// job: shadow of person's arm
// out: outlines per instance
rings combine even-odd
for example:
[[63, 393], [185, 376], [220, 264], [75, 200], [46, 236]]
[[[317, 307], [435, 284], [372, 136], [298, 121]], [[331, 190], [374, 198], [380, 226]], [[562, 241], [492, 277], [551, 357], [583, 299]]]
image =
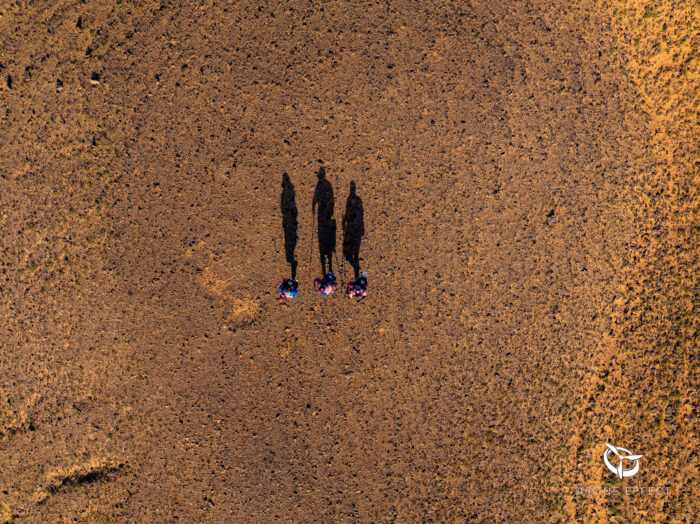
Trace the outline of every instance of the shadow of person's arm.
[[319, 183], [318, 183], [315, 188], [315, 189], [312, 201], [312, 215], [315, 215], [315, 211], [321, 200], [322, 194], [321, 188], [321, 184]]
[[361, 200], [359, 201], [358, 210], [360, 229], [360, 236], [362, 237], [366, 237], [366, 232], [364, 222], [364, 215], [363, 206]]

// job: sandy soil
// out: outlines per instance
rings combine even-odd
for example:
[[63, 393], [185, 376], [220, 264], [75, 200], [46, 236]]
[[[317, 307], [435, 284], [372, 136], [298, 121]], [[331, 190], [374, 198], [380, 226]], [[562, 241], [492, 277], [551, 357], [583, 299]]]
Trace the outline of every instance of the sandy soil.
[[[0, 6], [1, 144], [0, 371], [0, 519], [24, 521], [238, 522], [453, 521], [693, 520], [698, 515], [697, 394], [697, 35], [690, 2], [671, 9], [601, 3], [403, 2], [236, 2], [22, 0]], [[343, 217], [352, 181], [364, 211], [359, 267], [369, 273], [370, 295], [361, 303], [313, 294], [313, 281], [321, 272], [312, 202], [320, 166], [333, 190], [336, 228], [334, 266], [345, 283], [353, 274], [343, 260]], [[574, 486], [611, 482], [600, 458], [607, 440], [646, 456], [637, 484], [673, 486], [666, 499], [576, 497]], [[278, 305], [276, 287], [290, 274], [290, 248], [298, 262], [299, 297]], [[295, 207], [298, 242], [290, 242], [290, 214]]]
[[612, 438], [646, 454], [648, 465], [634, 479], [633, 486], [667, 486], [667, 496], [624, 496], [567, 497], [567, 517], [586, 520], [607, 519], [618, 521], [695, 521], [700, 515], [700, 470], [697, 452], [700, 447], [698, 428], [698, 299], [700, 266], [698, 236], [700, 213], [698, 158], [698, 87], [699, 83], [697, 49], [700, 42], [698, 6], [689, 2], [631, 3], [612, 2], [602, 5], [620, 55], [622, 74], [630, 80], [633, 107], [645, 114], [647, 142], [631, 181], [635, 198], [635, 236], [621, 272], [615, 300], [602, 311], [612, 319], [610, 329], [603, 338], [585, 380], [588, 386], [577, 411], [577, 429], [569, 447], [580, 451], [570, 456], [567, 475], [573, 485], [618, 485], [605, 468], [584, 468], [599, 458], [600, 451], [590, 443]]

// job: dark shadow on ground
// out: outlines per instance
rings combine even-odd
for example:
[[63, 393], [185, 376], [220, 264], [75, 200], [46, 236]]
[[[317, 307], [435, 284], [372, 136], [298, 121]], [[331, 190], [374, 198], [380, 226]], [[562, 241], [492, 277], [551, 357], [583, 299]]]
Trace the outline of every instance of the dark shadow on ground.
[[334, 198], [332, 184], [326, 179], [325, 168], [321, 166], [318, 173], [318, 180], [313, 197], [312, 208], [312, 214], [316, 214], [318, 208], [318, 213], [317, 217], [319, 250], [321, 262], [322, 275], [333, 271], [332, 266], [333, 253], [335, 252], [336, 238], [336, 222], [334, 218]]
[[295, 199], [295, 189], [286, 171], [282, 178], [281, 208], [285, 247], [285, 253], [286, 261], [290, 264], [291, 272], [291, 278], [296, 280], [297, 261], [295, 257], [295, 253], [298, 237], [298, 211]]
[[352, 265], [354, 272], [354, 277], [358, 278], [360, 274], [360, 249], [362, 237], [364, 236], [364, 221], [363, 206], [361, 198], [356, 193], [356, 186], [354, 181], [350, 183], [350, 192], [346, 202], [346, 207], [342, 222], [342, 226], [344, 235], [343, 242], [343, 257]]

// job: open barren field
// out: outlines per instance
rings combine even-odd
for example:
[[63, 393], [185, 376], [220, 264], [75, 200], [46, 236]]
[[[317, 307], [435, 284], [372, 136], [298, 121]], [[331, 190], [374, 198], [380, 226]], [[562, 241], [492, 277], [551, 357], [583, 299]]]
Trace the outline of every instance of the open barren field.
[[[697, 522], [700, 518], [698, 291], [700, 144], [698, 58], [700, 9], [692, 1], [364, 1], [6, 0], [0, 8], [0, 522]], [[367, 270], [369, 295], [361, 300], [319, 295], [313, 285], [330, 263], [343, 285]], [[279, 303], [278, 285], [295, 274], [299, 296]], [[605, 443], [622, 448], [628, 458], [614, 458]]]

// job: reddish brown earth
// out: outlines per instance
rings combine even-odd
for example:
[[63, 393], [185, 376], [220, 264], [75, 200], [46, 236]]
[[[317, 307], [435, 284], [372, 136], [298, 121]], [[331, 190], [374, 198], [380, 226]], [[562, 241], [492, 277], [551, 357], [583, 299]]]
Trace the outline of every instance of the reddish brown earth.
[[[63, 1], [17, 2], [0, 6], [0, 73], [3, 85], [0, 134], [1, 276], [0, 516], [5, 520], [272, 522], [276, 521], [554, 521], [590, 517], [584, 502], [567, 499], [574, 481], [565, 469], [604, 443], [581, 437], [591, 373], [603, 338], [619, 320], [605, 313], [615, 302], [641, 228], [634, 176], [652, 164], [645, 113], [635, 103], [634, 85], [621, 72], [603, 10], [590, 3], [513, 2], [285, 2]], [[370, 296], [360, 303], [313, 294], [311, 281], [321, 273], [310, 207], [319, 166], [324, 165], [334, 189], [338, 260], [342, 254], [341, 221], [351, 180], [363, 202], [366, 234], [361, 246], [362, 268], [369, 272]], [[280, 198], [283, 171], [291, 176], [299, 212], [299, 297], [278, 305], [276, 287], [290, 271], [285, 259]], [[673, 518], [693, 520], [689, 499], [676, 496]], [[597, 450], [589, 467], [600, 467]]]

